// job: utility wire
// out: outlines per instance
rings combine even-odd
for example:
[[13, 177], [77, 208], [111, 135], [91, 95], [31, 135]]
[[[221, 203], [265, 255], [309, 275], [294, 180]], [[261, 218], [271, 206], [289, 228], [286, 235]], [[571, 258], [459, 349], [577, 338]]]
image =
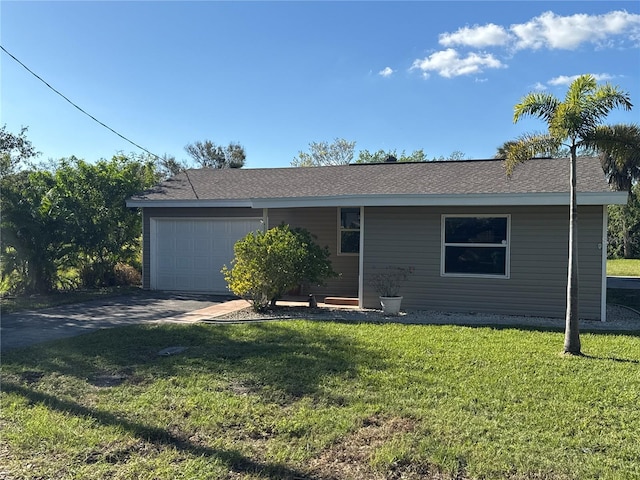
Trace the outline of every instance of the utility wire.
[[81, 112], [83, 113], [99, 124], [131, 144], [149, 154], [159, 160], [162, 158], [129, 139], [93, 116], [77, 105], [64, 95], [53, 87], [42, 78], [34, 72], [12, 54], [6, 50], [4, 46], [0, 45], [0, 49], [3, 51], [35, 77], [43, 83], [49, 88]]

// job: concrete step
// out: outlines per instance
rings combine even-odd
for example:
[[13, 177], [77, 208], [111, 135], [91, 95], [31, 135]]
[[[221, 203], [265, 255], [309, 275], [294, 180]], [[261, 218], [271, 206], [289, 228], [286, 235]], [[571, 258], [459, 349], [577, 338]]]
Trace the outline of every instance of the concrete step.
[[324, 297], [324, 303], [330, 305], [356, 306], [358, 306], [358, 299], [351, 297]]

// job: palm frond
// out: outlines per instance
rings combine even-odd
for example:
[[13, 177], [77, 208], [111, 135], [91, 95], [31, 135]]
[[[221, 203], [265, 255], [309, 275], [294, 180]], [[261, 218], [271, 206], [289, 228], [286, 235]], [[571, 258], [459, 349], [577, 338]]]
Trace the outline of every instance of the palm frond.
[[583, 146], [597, 150], [605, 173], [610, 184], [621, 190], [629, 190], [634, 181], [640, 180], [640, 124], [618, 124], [609, 126], [599, 126], [584, 139]]
[[533, 92], [523, 97], [521, 101], [514, 106], [514, 115], [513, 119], [514, 123], [518, 122], [523, 116], [530, 116], [540, 118], [549, 123], [555, 114], [557, 107], [560, 103], [556, 97], [550, 94], [542, 92]]
[[506, 153], [504, 163], [507, 176], [510, 176], [517, 165], [525, 162], [533, 158], [543, 156], [549, 156], [560, 148], [561, 144], [557, 138], [545, 133], [535, 133], [531, 134], [524, 134], [514, 141], [508, 142], [503, 145]]

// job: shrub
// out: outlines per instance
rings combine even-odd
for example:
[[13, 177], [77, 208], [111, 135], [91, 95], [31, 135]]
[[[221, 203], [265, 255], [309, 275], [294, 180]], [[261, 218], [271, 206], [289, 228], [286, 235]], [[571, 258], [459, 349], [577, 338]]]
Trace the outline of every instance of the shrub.
[[329, 249], [316, 244], [311, 233], [305, 229], [292, 229], [287, 225], [281, 225], [264, 232], [254, 232], [250, 233], [234, 245], [235, 258], [231, 261], [231, 269], [224, 265], [222, 272], [231, 292], [248, 300], [256, 311], [264, 310], [271, 301], [272, 305], [286, 292], [303, 283], [314, 284], [323, 284], [326, 279], [336, 275], [331, 266]]
[[142, 277], [141, 273], [138, 269], [131, 265], [122, 262], [118, 262], [114, 268], [114, 273], [116, 285], [123, 286], [136, 286], [141, 285], [142, 281]]

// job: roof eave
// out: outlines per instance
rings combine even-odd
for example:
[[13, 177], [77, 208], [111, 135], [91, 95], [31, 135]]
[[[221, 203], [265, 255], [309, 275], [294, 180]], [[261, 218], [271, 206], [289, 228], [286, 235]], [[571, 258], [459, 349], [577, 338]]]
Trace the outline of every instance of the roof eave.
[[[553, 193], [540, 193], [454, 194], [431, 195], [409, 194], [383, 195], [356, 195], [313, 197], [257, 198], [250, 199], [222, 200], [203, 199], [199, 200], [169, 200], [129, 199], [126, 203], [127, 207], [158, 208], [222, 207], [270, 208], [375, 206], [494, 206], [521, 205], [525, 206], [544, 205], [569, 205], [569, 192], [555, 192]], [[628, 192], [609, 191], [611, 192], [585, 192], [577, 194], [578, 205], [603, 205], [626, 204]]]
[[[416, 195], [405, 194], [401, 195], [360, 195], [325, 197], [282, 198], [268, 198], [252, 199], [253, 208], [278, 208], [334, 206], [338, 207], [361, 206], [491, 206], [524, 205], [528, 206], [537, 205], [569, 205], [569, 192], [553, 193], [497, 194], [468, 194]], [[578, 205], [595, 205], [626, 204], [628, 192], [615, 192], [592, 192], [578, 193], [577, 199]]]
[[253, 207], [252, 200], [250, 199], [224, 199], [220, 200], [208, 199], [201, 199], [179, 200], [174, 199], [168, 200], [138, 199], [133, 198], [126, 201], [126, 206], [132, 208], [136, 207], [147, 208], [165, 208], [216, 207], [242, 207], [249, 208]]

